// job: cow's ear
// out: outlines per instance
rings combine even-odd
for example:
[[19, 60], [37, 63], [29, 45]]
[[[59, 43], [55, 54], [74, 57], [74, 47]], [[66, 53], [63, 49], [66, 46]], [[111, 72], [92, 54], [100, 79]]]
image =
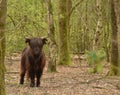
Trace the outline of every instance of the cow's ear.
[[43, 45], [44, 44], [46, 44], [47, 40], [46, 38], [42, 38]]
[[26, 38], [25, 41], [26, 43], [30, 43], [31, 38], [30, 40], [30, 38]]

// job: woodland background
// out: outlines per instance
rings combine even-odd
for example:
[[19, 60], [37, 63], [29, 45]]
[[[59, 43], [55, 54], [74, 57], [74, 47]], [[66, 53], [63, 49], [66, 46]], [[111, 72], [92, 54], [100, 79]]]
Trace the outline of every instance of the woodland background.
[[[1, 84], [0, 89], [0, 95], [5, 95], [5, 79], [8, 80], [8, 78], [4, 78], [6, 74], [11, 73], [13, 68], [19, 66], [14, 63], [19, 63], [20, 61], [20, 55], [23, 49], [26, 46], [25, 41], [25, 37], [46, 37], [48, 40], [47, 44], [44, 48], [47, 58], [47, 62], [48, 64], [46, 68], [46, 72], [47, 76], [52, 75], [47, 73], [47, 71], [52, 72], [57, 72], [55, 71], [61, 72], [59, 68], [64, 68], [63, 71], [65, 70], [67, 73], [76, 72], [75, 74], [79, 74], [81, 72], [73, 71], [70, 69], [75, 67], [80, 70], [82, 65], [86, 64], [84, 70], [84, 75], [86, 74], [86, 70], [95, 77], [94, 74], [98, 74], [99, 77], [107, 76], [120, 75], [120, 35], [120, 0], [6, 0], [1, 0], [0, 5], [1, 9], [0, 10], [0, 52], [0, 75], [1, 79], [0, 84]], [[14, 64], [12, 68], [11, 66], [10, 72], [5, 73], [4, 62], [8, 71], [9, 64], [12, 58]], [[115, 83], [115, 88], [119, 89], [119, 76], [117, 78], [117, 83]], [[6, 87], [8, 90], [11, 86], [11, 80], [6, 82], [9, 84]], [[52, 79], [57, 83], [60, 84], [56, 79]], [[15, 75], [15, 80], [17, 81], [18, 76]], [[16, 57], [19, 57], [18, 62], [16, 62]], [[65, 67], [59, 67], [58, 63], [59, 64]], [[47, 94], [53, 95], [52, 92]], [[77, 75], [77, 79], [81, 78]], [[68, 71], [65, 69], [69, 67]], [[117, 93], [119, 93], [119, 90], [117, 90]], [[99, 93], [98, 95], [104, 95]], [[114, 79], [109, 82], [111, 83]], [[44, 88], [45, 85], [41, 86]], [[19, 92], [20, 87], [18, 87]], [[44, 95], [46, 95], [43, 90]], [[73, 75], [67, 76], [69, 77]], [[104, 87], [100, 87], [100, 89], [102, 88]], [[63, 93], [59, 94], [62, 95]], [[111, 95], [115, 92], [112, 93]], [[30, 95], [32, 94], [27, 94]], [[70, 94], [73, 95], [75, 94]]]
[[[95, 0], [73, 0], [70, 8], [74, 11], [71, 11], [70, 18], [70, 34], [70, 53], [76, 53], [83, 52], [86, 50], [92, 50], [94, 37], [97, 27], [98, 18], [101, 18], [101, 27], [99, 41], [99, 48], [101, 48], [108, 49], [110, 44], [110, 37], [111, 31], [110, 33], [111, 28], [110, 15], [110, 5], [108, 0], [101, 0], [101, 5], [97, 5], [97, 1]], [[25, 37], [37, 37], [48, 36], [48, 31], [47, 10], [47, 6], [45, 0], [36, 1], [34, 0], [28, 0], [24, 1], [20, 0], [8, 0], [8, 4], [7, 5], [8, 9], [7, 16], [7, 30], [6, 35], [7, 49], [6, 47], [7, 54], [9, 54], [13, 52], [21, 52], [21, 51], [25, 45], [25, 43], [23, 43], [25, 39]], [[51, 1], [53, 8], [53, 17], [55, 29], [55, 38], [58, 45], [58, 1], [51, 0]], [[98, 12], [98, 6], [102, 7], [101, 8], [100, 10], [101, 14], [100, 16]], [[70, 2], [69, 0], [68, 4]]]

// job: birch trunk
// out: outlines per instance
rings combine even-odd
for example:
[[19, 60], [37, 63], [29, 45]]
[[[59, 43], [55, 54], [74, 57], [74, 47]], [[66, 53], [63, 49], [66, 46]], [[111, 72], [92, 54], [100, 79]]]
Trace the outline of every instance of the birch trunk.
[[93, 49], [95, 52], [98, 48], [100, 35], [102, 34], [102, 10], [101, 3], [102, 5], [102, 0], [97, 0], [97, 9], [98, 15], [97, 13], [98, 17], [97, 26], [96, 31], [94, 35], [93, 48]]
[[[93, 45], [93, 51], [97, 53], [98, 49], [100, 36], [102, 33], [102, 0], [96, 0], [97, 2], [97, 13], [98, 17], [97, 26], [94, 36]], [[94, 63], [93, 73], [94, 72], [95, 73], [99, 72], [98, 69], [98, 64], [100, 63]]]

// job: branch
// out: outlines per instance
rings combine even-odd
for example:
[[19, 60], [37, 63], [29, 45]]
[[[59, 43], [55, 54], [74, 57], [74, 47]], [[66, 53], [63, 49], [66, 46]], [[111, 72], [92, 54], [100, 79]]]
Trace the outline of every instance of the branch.
[[70, 17], [73, 12], [76, 8], [77, 7], [81, 4], [79, 3], [82, 3], [83, 0], [81, 0], [73, 6], [68, 16]]
[[13, 71], [11, 72], [7, 72], [4, 74], [19, 74], [19, 72], [17, 71]]
[[12, 17], [8, 14], [7, 16], [10, 18], [13, 23], [14, 26], [16, 26], [15, 22]]
[[87, 82], [88, 84], [95, 81], [105, 79], [107, 77], [105, 76], [101, 76], [103, 77], [92, 79], [93, 80], [88, 80]]

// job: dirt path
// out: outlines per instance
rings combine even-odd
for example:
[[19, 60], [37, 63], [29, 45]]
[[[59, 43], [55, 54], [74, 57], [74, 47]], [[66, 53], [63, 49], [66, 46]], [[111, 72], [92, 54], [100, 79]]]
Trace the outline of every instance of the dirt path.
[[86, 65], [85, 62], [81, 63], [81, 65], [79, 64], [69, 67], [58, 66], [57, 69], [58, 72], [56, 73], [48, 73], [46, 68], [45, 67], [44, 73], [41, 80], [41, 87], [36, 88], [38, 87], [31, 88], [30, 89], [29, 84], [26, 80], [24, 85], [19, 85], [19, 67], [20, 61], [19, 57], [14, 60], [14, 59], [11, 61], [7, 60], [6, 63], [7, 71], [10, 73], [6, 73], [6, 89], [7, 95], [120, 95], [120, 87], [116, 85], [120, 83], [120, 77], [105, 77], [106, 73], [107, 73], [108, 67], [105, 67], [104, 72], [101, 74], [90, 74], [88, 71], [89, 67], [88, 69], [87, 63]]

